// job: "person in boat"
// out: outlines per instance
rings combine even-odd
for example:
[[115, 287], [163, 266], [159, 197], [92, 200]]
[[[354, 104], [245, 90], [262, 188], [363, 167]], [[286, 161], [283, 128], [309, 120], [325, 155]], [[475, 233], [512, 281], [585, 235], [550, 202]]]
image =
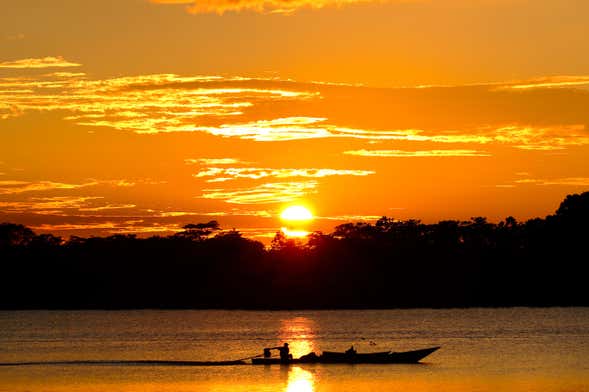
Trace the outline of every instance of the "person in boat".
[[268, 359], [271, 355], [271, 350], [278, 350], [279, 352], [280, 358], [280, 362], [283, 363], [288, 363], [293, 359], [292, 354], [290, 354], [289, 346], [288, 343], [284, 343], [283, 346], [280, 346], [268, 348], [264, 348], [263, 352], [263, 356]]
[[349, 349], [345, 351], [345, 354], [349, 356], [357, 355], [355, 354], [357, 353], [353, 345], [349, 348]]
[[283, 344], [285, 345], [277, 347], [279, 351], [281, 363], [289, 363], [292, 358], [292, 355], [290, 354], [288, 342]]

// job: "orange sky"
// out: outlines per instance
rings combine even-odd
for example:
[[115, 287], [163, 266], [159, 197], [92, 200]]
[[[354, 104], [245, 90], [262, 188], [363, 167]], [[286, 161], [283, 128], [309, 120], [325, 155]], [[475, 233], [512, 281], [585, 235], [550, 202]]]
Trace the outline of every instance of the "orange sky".
[[553, 0], [414, 0], [232, 1], [136, 0], [91, 2], [24, 0], [3, 5], [0, 17], [0, 219], [67, 236], [124, 233], [168, 234], [187, 223], [217, 219], [224, 228], [237, 228], [247, 235], [267, 242], [280, 227], [279, 212], [288, 205], [304, 204], [318, 216], [306, 229], [330, 231], [337, 223], [381, 217], [418, 218], [427, 222], [483, 215], [494, 221], [513, 215], [520, 220], [552, 213], [566, 194], [589, 190], [589, 2]]

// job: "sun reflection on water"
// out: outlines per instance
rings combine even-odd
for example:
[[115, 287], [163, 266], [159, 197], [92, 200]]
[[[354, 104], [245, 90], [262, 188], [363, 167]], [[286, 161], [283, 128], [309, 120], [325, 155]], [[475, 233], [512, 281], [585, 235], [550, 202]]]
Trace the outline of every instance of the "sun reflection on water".
[[288, 342], [291, 353], [295, 359], [316, 350], [314, 341], [316, 334], [316, 326], [314, 321], [305, 317], [295, 317], [292, 318], [281, 320], [281, 325], [279, 333], [279, 337], [282, 342]]
[[312, 373], [297, 367], [294, 367], [290, 369], [288, 377], [288, 382], [286, 387], [285, 392], [314, 392], [314, 377]]

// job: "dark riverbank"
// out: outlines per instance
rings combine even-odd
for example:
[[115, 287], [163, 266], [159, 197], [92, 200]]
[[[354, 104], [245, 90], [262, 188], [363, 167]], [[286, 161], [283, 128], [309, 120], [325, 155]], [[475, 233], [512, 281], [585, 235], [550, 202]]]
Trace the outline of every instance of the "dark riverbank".
[[169, 237], [137, 238], [131, 235], [117, 235], [105, 238], [71, 238], [67, 241], [47, 234], [37, 235], [25, 227], [14, 224], [0, 224], [0, 257], [1, 261], [0, 309], [118, 309], [141, 308], [305, 309], [497, 307], [512, 306], [588, 306], [589, 296], [585, 288], [587, 267], [587, 244], [589, 240], [589, 193], [567, 196], [553, 215], [520, 223], [510, 217], [499, 223], [490, 223], [480, 217], [464, 222], [444, 220], [436, 224], [424, 224], [417, 220], [398, 221], [384, 217], [374, 224], [354, 223], [339, 225], [331, 234], [313, 233], [304, 244], [277, 234], [270, 249], [233, 231], [222, 231], [215, 222], [187, 225], [185, 231]]

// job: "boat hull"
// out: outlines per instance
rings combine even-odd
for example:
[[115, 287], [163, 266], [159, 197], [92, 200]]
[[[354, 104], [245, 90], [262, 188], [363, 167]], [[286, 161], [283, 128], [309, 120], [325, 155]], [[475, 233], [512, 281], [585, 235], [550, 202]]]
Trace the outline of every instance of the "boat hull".
[[441, 347], [434, 347], [424, 349], [402, 352], [385, 352], [357, 354], [349, 354], [338, 352], [331, 352], [329, 351], [323, 352], [321, 356], [305, 357], [293, 359], [288, 363], [284, 363], [278, 358], [256, 358], [252, 359], [252, 364], [257, 365], [271, 365], [280, 364], [284, 365], [293, 364], [313, 363], [332, 364], [406, 364], [417, 363], [421, 360], [439, 349]]

